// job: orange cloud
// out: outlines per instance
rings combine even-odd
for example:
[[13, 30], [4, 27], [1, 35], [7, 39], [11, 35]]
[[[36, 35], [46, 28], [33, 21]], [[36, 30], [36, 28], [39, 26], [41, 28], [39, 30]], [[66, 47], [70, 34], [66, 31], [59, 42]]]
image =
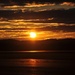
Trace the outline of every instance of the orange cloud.
[[38, 7], [49, 6], [54, 6], [56, 4], [52, 3], [54, 4], [48, 4], [44, 3], [46, 4], [40, 4], [32, 3], [28, 3], [27, 2], [26, 7]]
[[[54, 3], [52, 4], [48, 3], [42, 4], [30, 3], [26, 3], [25, 5], [21, 6], [17, 5], [7, 6], [2, 7], [2, 10], [24, 10], [22, 11], [26, 10], [45, 10], [45, 9], [55, 5]], [[43, 7], [43, 8], [42, 9], [42, 7]], [[37, 8], [38, 9], [36, 9], [36, 8]], [[40, 8], [41, 9], [39, 9], [39, 8]]]
[[63, 2], [61, 5], [73, 6], [75, 6], [75, 3], [69, 2]]

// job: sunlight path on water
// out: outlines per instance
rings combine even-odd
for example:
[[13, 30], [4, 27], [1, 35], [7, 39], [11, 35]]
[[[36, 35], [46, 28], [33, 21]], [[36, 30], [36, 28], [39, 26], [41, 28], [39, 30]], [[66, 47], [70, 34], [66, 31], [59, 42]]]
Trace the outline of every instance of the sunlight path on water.
[[42, 52], [40, 53], [44, 52], [43, 53], [47, 52], [45, 53], [50, 52], [75, 52], [74, 50], [68, 51], [70, 50], [66, 51], [68, 50], [22, 50], [18, 51], [0, 51], [1, 54], [1, 52], [8, 53], [16, 53], [14, 52], [19, 53], [37, 53]]

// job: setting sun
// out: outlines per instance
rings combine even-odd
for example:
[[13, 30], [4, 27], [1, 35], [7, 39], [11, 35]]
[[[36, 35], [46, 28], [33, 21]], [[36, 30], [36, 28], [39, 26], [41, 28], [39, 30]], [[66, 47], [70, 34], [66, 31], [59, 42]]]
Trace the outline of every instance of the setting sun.
[[32, 38], [36, 38], [36, 32], [30, 32], [30, 37]]

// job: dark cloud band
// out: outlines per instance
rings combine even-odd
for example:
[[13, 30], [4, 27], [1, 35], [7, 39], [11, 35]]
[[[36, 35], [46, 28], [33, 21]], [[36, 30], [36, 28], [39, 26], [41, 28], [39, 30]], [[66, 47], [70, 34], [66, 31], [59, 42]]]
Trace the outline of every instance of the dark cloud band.
[[[67, 9], [69, 10], [60, 9], [58, 10], [54, 10], [44, 11], [40, 12], [42, 11], [38, 12], [35, 12], [31, 11], [33, 12], [29, 11], [23, 12], [21, 10], [15, 11], [11, 10], [13, 11], [9, 10], [6, 11], [5, 9], [4, 11], [0, 10], [0, 18], [3, 18], [8, 20], [11, 19], [27, 19], [25, 20], [30, 19], [35, 19], [35, 21], [33, 20], [30, 22], [39, 22], [37, 23], [42, 22], [43, 22], [47, 23], [45, 22], [49, 23], [53, 22], [52, 23], [58, 22], [56, 23], [73, 23], [74, 25], [75, 21], [75, 9]], [[46, 19], [44, 21], [40, 20], [41, 19]], [[40, 21], [36, 21], [36, 19], [40, 19], [38, 20]], [[54, 18], [50, 20], [49, 19], [49, 18]]]
[[25, 5], [27, 3], [34, 3], [32, 2], [39, 3], [53, 3], [57, 4], [65, 2], [71, 2], [75, 3], [75, 0], [0, 0], [1, 5], [2, 4], [9, 5], [15, 5], [13, 4], [20, 5]]

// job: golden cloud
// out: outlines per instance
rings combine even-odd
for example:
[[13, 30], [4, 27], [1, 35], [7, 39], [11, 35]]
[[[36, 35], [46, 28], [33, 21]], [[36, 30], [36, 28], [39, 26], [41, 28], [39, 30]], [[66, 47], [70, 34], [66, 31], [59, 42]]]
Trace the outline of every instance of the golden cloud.
[[75, 6], [75, 3], [69, 2], [63, 2], [61, 5], [73, 6]]

